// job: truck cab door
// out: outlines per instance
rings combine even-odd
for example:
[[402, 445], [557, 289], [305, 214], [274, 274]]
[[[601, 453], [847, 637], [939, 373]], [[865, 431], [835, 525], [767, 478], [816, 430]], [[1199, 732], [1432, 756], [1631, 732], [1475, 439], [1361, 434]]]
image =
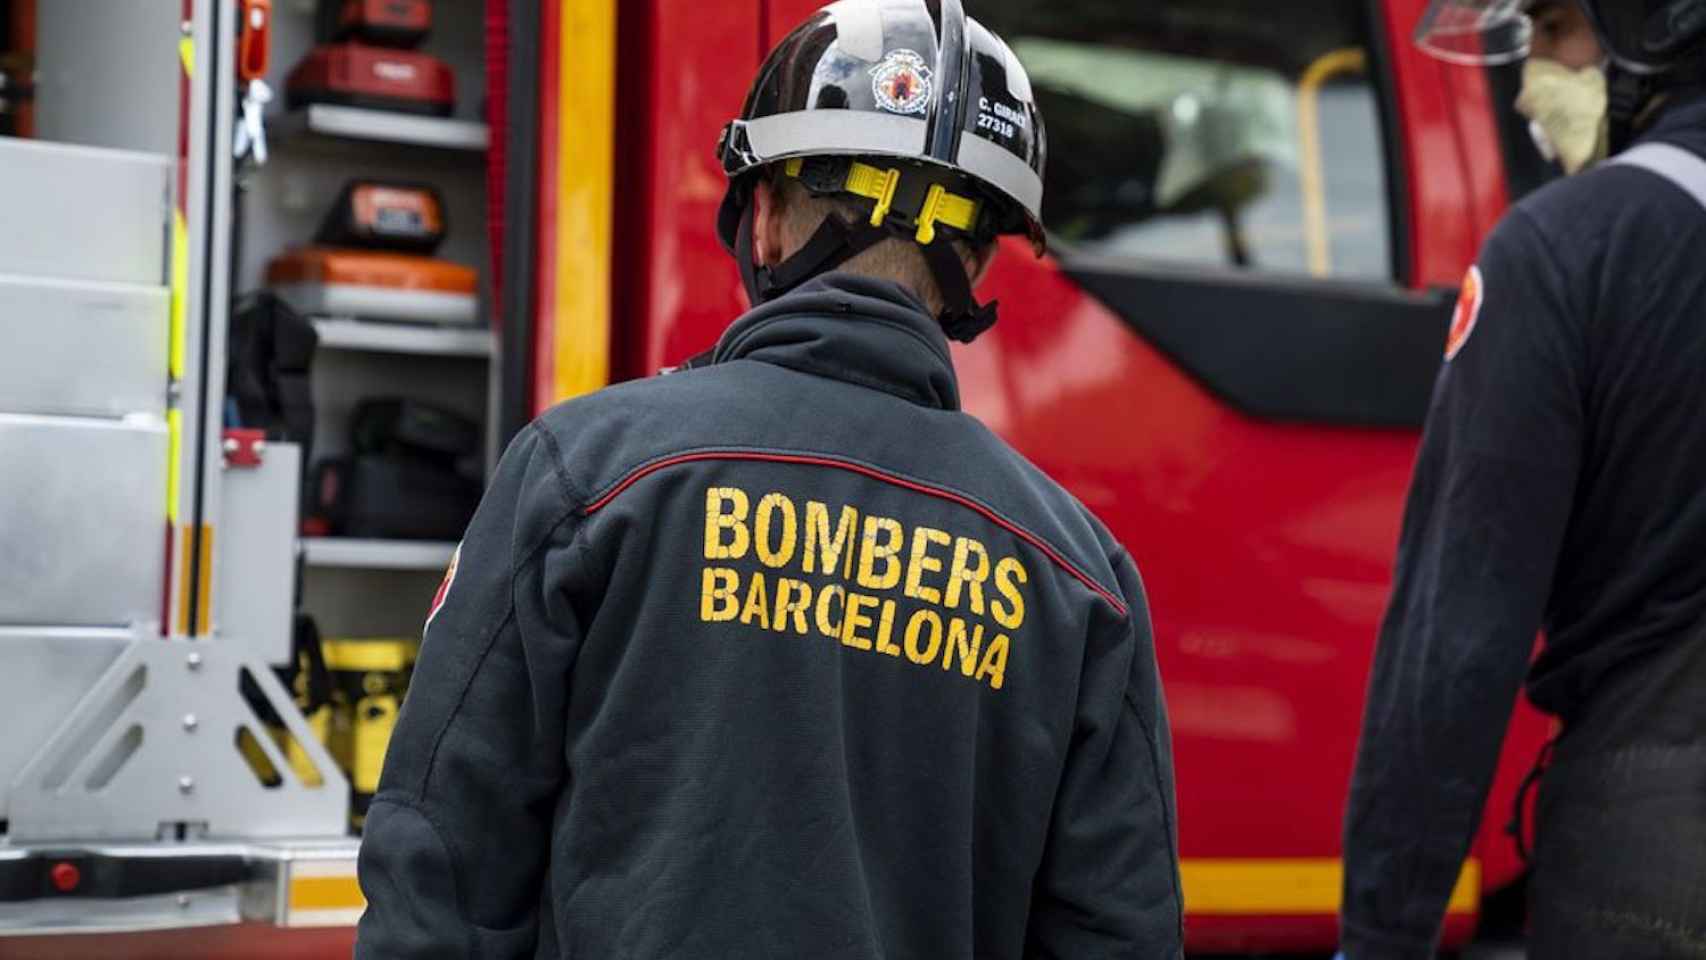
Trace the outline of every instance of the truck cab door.
[[[966, 404], [1102, 517], [1143, 569], [1173, 726], [1183, 870], [1192, 951], [1324, 949], [1336, 938], [1342, 810], [1374, 641], [1386, 603], [1409, 473], [1461, 274], [1507, 199], [1485, 78], [1426, 62], [1407, 42], [1420, 0], [1280, 0], [1259, 6], [1232, 0], [1162, 0], [1155, 2], [982, 0], [973, 15], [1007, 39], [1028, 69], [1047, 127], [1049, 154], [1044, 210], [1053, 253], [1039, 262], [1016, 244], [1007, 249], [983, 295], [1002, 300], [1001, 323], [957, 358]], [[1451, 934], [1466, 935], [1479, 899], [1481, 860], [1474, 860], [1452, 904]]]

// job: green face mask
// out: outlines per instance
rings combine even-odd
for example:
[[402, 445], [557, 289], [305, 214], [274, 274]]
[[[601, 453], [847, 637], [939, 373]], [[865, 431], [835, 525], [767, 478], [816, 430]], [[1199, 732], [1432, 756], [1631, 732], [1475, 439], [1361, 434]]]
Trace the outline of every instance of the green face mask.
[[1598, 65], [1573, 70], [1553, 60], [1531, 57], [1524, 66], [1522, 91], [1515, 108], [1531, 121], [1530, 130], [1543, 154], [1558, 161], [1570, 175], [1606, 158], [1608, 152], [1608, 94], [1605, 74]]

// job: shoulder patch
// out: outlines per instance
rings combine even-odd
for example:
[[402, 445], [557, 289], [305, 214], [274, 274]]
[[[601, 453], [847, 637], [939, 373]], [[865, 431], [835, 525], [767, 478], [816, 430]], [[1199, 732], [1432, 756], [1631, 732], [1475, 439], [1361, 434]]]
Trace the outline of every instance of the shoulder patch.
[[423, 628], [423, 634], [443, 605], [453, 584], [458, 568], [461, 544], [459, 543], [453, 553], [444, 576], [432, 600], [430, 609]]
[[1484, 299], [1484, 283], [1482, 273], [1477, 265], [1472, 265], [1464, 278], [1459, 297], [1452, 318], [1445, 350], [1445, 361], [1450, 362], [1462, 349], [1476, 328]]

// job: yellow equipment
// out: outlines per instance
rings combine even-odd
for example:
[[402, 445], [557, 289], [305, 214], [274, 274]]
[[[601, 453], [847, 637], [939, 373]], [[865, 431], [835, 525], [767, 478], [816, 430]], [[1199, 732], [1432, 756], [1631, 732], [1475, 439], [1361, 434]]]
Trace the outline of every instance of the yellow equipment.
[[[351, 821], [359, 830], [378, 783], [386, 750], [419, 648], [418, 638], [345, 638], [322, 640], [321, 649], [325, 668], [330, 677], [329, 692], [317, 699], [311, 691], [311, 670], [304, 665], [297, 673], [295, 693], [315, 736], [320, 739], [352, 784]], [[295, 771], [306, 777], [313, 770], [300, 746], [287, 739], [280, 743]]]

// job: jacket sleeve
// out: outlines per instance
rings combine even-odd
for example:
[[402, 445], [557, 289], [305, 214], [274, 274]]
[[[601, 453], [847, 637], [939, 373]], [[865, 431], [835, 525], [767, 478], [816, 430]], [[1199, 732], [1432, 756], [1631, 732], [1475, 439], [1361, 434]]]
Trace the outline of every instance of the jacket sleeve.
[[1431, 958], [1445, 910], [1479, 823], [1514, 703], [1542, 623], [1558, 555], [1568, 523], [1582, 454], [1582, 337], [1565, 278], [1532, 222], [1518, 209], [1489, 238], [1457, 316], [1459, 351], [1440, 372], [1406, 511], [1393, 594], [1379, 634], [1345, 823], [1345, 884], [1341, 938], [1348, 960]]
[[507, 451], [460, 546], [427, 620], [420, 656], [385, 759], [381, 780], [367, 816], [358, 875], [369, 905], [358, 926], [357, 958], [532, 957], [554, 807], [565, 778], [564, 745], [567, 677], [581, 637], [567, 584], [577, 568], [580, 516], [547, 436], [536, 427], [522, 433]]
[[1134, 563], [1121, 549], [1114, 568], [1130, 614], [1118, 618], [1109, 609], [1087, 645], [1074, 732], [1056, 800], [1044, 855], [1034, 884], [1025, 955], [1032, 960], [1099, 960], [1103, 958], [1174, 958], [1182, 955], [1183, 930], [1170, 733], [1155, 657], [1147, 605]]

